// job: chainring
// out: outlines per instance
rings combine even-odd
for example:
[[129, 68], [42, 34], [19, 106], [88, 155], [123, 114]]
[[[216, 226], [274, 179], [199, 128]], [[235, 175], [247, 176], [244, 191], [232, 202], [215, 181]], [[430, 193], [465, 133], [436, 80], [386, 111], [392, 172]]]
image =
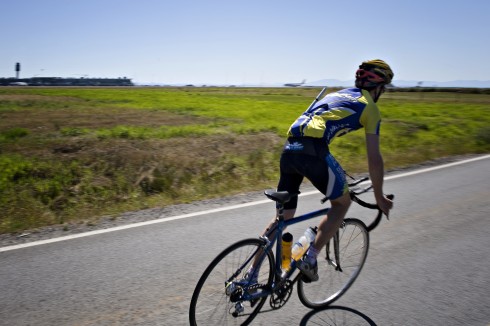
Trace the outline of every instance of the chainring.
[[293, 284], [290, 280], [286, 280], [270, 297], [270, 305], [273, 310], [278, 309], [284, 306], [287, 302], [291, 296], [293, 289]]

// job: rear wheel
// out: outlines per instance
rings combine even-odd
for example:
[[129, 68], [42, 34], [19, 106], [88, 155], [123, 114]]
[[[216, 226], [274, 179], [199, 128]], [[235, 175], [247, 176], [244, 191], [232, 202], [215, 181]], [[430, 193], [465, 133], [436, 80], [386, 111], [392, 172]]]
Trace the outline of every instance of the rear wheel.
[[[365, 262], [369, 247], [369, 235], [365, 225], [362, 221], [355, 219], [345, 219], [335, 238], [332, 239], [326, 250], [322, 250], [318, 257], [318, 270], [319, 280], [311, 283], [306, 283], [300, 279], [298, 283], [298, 295], [301, 302], [306, 306], [313, 309], [320, 309], [325, 307], [337, 300], [346, 292], [353, 283], [359, 274]], [[335, 251], [337, 251], [339, 262], [335, 259]], [[338, 246], [335, 245], [337, 235], [338, 237]]]
[[[254, 302], [248, 301], [240, 301], [240, 297], [246, 289], [235, 283], [243, 279], [251, 264], [256, 253], [261, 252], [265, 242], [260, 239], [255, 238], [243, 240], [232, 245], [226, 249], [213, 260], [201, 277], [197, 284], [192, 297], [189, 314], [190, 325], [248, 325], [259, 312], [268, 296], [261, 297]], [[260, 269], [258, 283], [264, 285], [265, 288], [270, 288], [273, 280], [274, 257], [270, 249], [265, 256]], [[260, 289], [255, 289], [254, 291], [260, 291]]]

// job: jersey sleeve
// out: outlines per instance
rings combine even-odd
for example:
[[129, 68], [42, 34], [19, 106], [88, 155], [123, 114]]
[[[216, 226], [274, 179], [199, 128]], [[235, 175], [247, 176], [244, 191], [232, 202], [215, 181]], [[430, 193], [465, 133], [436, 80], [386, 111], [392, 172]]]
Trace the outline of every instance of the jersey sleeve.
[[362, 113], [360, 118], [360, 122], [363, 126], [365, 128], [365, 132], [369, 134], [374, 134], [379, 135], [380, 128], [381, 118], [380, 112], [377, 106], [374, 102], [368, 102]]

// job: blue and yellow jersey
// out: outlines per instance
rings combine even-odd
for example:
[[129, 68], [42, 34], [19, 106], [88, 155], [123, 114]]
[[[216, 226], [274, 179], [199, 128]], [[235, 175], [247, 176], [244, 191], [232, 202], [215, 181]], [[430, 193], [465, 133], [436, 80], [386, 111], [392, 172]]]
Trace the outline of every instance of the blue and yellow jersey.
[[334, 138], [364, 127], [366, 133], [373, 134], [379, 134], [380, 123], [381, 119], [379, 110], [368, 91], [355, 88], [345, 89], [329, 94], [319, 101], [310, 109], [304, 112], [291, 126], [288, 132], [288, 136], [293, 137], [303, 137], [324, 138], [328, 145]]

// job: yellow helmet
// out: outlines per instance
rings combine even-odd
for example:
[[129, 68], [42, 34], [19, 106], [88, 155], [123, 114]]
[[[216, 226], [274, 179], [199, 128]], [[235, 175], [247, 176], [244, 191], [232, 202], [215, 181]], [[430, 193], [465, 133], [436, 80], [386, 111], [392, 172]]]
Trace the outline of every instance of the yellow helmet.
[[392, 70], [388, 64], [384, 61], [379, 59], [372, 59], [374, 60], [363, 61], [359, 68], [358, 72], [366, 71], [374, 73], [383, 79], [382, 81], [372, 80], [372, 82], [379, 84], [379, 83], [388, 84], [393, 80], [394, 74]]

